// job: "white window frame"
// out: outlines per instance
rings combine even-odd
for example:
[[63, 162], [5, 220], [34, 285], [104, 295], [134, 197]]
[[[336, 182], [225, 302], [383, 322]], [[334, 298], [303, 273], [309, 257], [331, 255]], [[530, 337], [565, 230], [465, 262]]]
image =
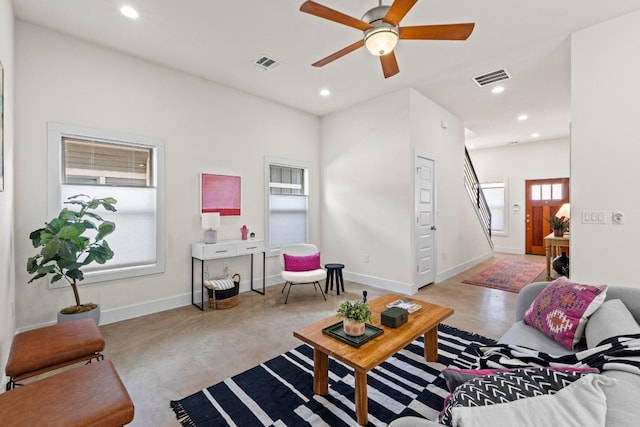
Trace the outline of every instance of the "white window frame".
[[[164, 188], [165, 150], [163, 141], [157, 138], [133, 135], [118, 132], [57, 123], [48, 123], [48, 218], [52, 218], [58, 215], [63, 206], [62, 193], [63, 178], [64, 174], [62, 158], [62, 140], [67, 137], [148, 147], [154, 150], [154, 162], [153, 171], [155, 175], [156, 199], [156, 262], [117, 268], [110, 267], [108, 262], [99, 268], [85, 273], [84, 278], [79, 284], [87, 284], [119, 279], [129, 278], [152, 274], [163, 273], [165, 269], [165, 205]], [[66, 286], [63, 280], [49, 285], [50, 289]]]
[[[492, 227], [491, 232], [492, 236], [508, 236], [508, 229], [510, 217], [508, 207], [508, 188], [506, 180], [492, 180], [481, 183], [480, 185], [484, 192], [484, 186], [489, 185], [502, 185], [503, 191], [503, 206], [504, 230], [497, 230], [493, 229], [493, 220], [492, 223]], [[492, 214], [493, 217], [493, 211]]]
[[270, 166], [274, 165], [278, 166], [302, 169], [306, 170], [304, 182], [305, 188], [305, 193], [307, 197], [306, 218], [306, 231], [305, 242], [299, 243], [307, 243], [309, 240], [310, 222], [309, 209], [309, 201], [311, 197], [310, 190], [309, 181], [311, 174], [311, 163], [307, 162], [292, 160], [278, 157], [266, 156], [264, 161], [265, 191], [265, 247], [266, 255], [271, 257], [278, 256], [280, 251], [280, 247], [274, 247], [271, 243], [270, 216]]

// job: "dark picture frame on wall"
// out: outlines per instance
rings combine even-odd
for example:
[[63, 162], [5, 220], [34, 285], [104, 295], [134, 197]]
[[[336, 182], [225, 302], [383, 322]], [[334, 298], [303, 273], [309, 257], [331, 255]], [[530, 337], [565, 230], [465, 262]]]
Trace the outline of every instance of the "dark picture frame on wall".
[[2, 62], [0, 60], [0, 192], [4, 191], [4, 70]]
[[201, 173], [200, 188], [201, 186], [201, 213], [208, 213], [217, 212], [222, 216], [239, 216], [241, 211], [241, 177], [235, 176]]

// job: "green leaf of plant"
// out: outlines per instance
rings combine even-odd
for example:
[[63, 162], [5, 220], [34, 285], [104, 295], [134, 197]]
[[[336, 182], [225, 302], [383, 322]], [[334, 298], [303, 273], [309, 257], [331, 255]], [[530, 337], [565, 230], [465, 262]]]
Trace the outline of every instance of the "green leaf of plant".
[[93, 212], [87, 211], [86, 213], [85, 211], [85, 216], [88, 216], [95, 219], [99, 221], [103, 221], [103, 218], [99, 215]]
[[41, 278], [46, 276], [46, 273], [40, 273], [42, 274], [38, 274], [30, 279], [28, 282], [29, 283], [30, 283]]
[[66, 208], [64, 208], [60, 213], [58, 216], [58, 219], [65, 222], [74, 221], [78, 218], [79, 214], [78, 212], [73, 211]]
[[97, 241], [101, 240], [108, 235], [112, 233], [115, 229], [115, 223], [114, 223], [110, 221], [105, 221], [99, 226], [98, 231], [99, 231], [95, 239]]
[[50, 221], [50, 222], [46, 224], [46, 230], [52, 234], [57, 234], [62, 227], [66, 224], [66, 222], [59, 219], [60, 218], [55, 218]]
[[83, 230], [92, 229], [97, 229], [97, 228], [93, 222], [85, 219], [80, 223], [79, 223], [83, 228]]
[[41, 235], [45, 230], [44, 228], [40, 228], [30, 233], [29, 238], [31, 239], [33, 247], [36, 248], [40, 246], [42, 244], [41, 239]]
[[42, 256], [46, 259], [50, 259], [57, 255], [59, 251], [63, 250], [62, 249], [62, 246], [60, 241], [56, 239], [53, 239], [44, 245], [43, 249], [41, 251]]
[[73, 239], [81, 235], [85, 228], [79, 225], [64, 225], [56, 235], [57, 239]]
[[96, 209], [99, 205], [100, 207], [100, 201], [97, 199], [93, 199], [87, 203], [87, 208], [90, 209]]
[[84, 276], [82, 271], [78, 269], [73, 269], [75, 270], [70, 270], [66, 272], [66, 276], [72, 279], [76, 279], [76, 280], [80, 281], [84, 279]]
[[32, 274], [36, 272], [39, 266], [38, 261], [41, 256], [39, 255], [35, 255], [37, 256], [30, 257], [27, 262], [27, 273]]
[[93, 257], [95, 262], [99, 264], [103, 264], [112, 258], [114, 254], [106, 242], [104, 242], [100, 245], [96, 245], [92, 246], [89, 250], [90, 253]]
[[38, 272], [38, 274], [47, 274], [55, 272], [55, 266], [53, 265], [45, 265], [47, 266], [42, 266], [37, 270]]
[[87, 265], [95, 261], [95, 257], [91, 251], [91, 249], [88, 253], [88, 254], [82, 263], [82, 265]]
[[118, 210], [112, 205], [117, 203], [117, 200], [113, 198], [105, 198], [101, 200], [101, 204], [106, 210], [114, 212]]
[[55, 235], [46, 230], [43, 229], [43, 230], [40, 235], [40, 245], [45, 245], [54, 239]]

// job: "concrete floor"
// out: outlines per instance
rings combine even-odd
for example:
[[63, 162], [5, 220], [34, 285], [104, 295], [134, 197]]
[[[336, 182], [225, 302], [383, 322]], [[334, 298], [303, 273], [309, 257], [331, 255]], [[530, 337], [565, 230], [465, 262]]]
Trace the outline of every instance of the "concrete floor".
[[[369, 300], [388, 292], [346, 281], [345, 292], [338, 296], [330, 291], [326, 303], [311, 285], [294, 287], [286, 306], [280, 286], [268, 287], [265, 296], [252, 292], [241, 293], [239, 305], [231, 309], [221, 310], [206, 309], [202, 312], [192, 306], [184, 307], [100, 327], [106, 340], [105, 358], [113, 361], [135, 404], [135, 417], [132, 426], [180, 426], [168, 404], [170, 400], [178, 400], [274, 357], [301, 344], [293, 335], [294, 330], [313, 322], [335, 314], [338, 304], [346, 299], [355, 300], [362, 297], [362, 290], [367, 290]], [[513, 322], [517, 294], [460, 283], [465, 279], [504, 258], [529, 259], [544, 262], [544, 256], [494, 254], [493, 258], [447, 280], [421, 289], [413, 298], [455, 308], [455, 314], [444, 322], [448, 325], [493, 338], [499, 338]], [[543, 280], [544, 272], [535, 280]]]

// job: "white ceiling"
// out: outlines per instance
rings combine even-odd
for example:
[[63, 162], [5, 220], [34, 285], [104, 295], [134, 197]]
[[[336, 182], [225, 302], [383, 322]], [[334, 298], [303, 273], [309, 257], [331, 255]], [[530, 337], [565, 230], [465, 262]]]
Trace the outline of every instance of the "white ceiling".
[[[461, 118], [469, 131], [467, 144], [480, 148], [513, 142], [532, 142], [532, 132], [539, 132], [538, 140], [568, 137], [570, 116], [570, 33], [640, 8], [640, 0], [419, 0], [402, 21], [400, 26], [476, 22], [475, 30], [467, 41], [423, 41], [401, 40], [395, 50], [401, 73], [388, 79], [383, 78], [379, 60], [362, 48], [321, 68], [314, 68], [310, 64], [358, 40], [363, 34], [355, 29], [299, 12], [302, 0], [12, 0], [17, 18], [84, 39], [174, 68], [317, 115], [324, 115], [403, 88], [413, 87]], [[471, 77], [504, 67], [513, 78], [502, 83], [506, 90], [500, 96], [489, 93], [492, 86], [479, 88]], [[377, 0], [316, 0], [322, 4], [357, 18], [376, 5]], [[254, 66], [254, 61], [264, 54], [283, 62], [277, 69], [266, 71]], [[123, 17], [118, 10], [123, 3], [133, 6], [141, 13], [136, 22]], [[333, 94], [326, 99], [319, 96], [320, 88], [329, 88]], [[530, 118], [522, 123], [515, 118], [526, 112]]]

